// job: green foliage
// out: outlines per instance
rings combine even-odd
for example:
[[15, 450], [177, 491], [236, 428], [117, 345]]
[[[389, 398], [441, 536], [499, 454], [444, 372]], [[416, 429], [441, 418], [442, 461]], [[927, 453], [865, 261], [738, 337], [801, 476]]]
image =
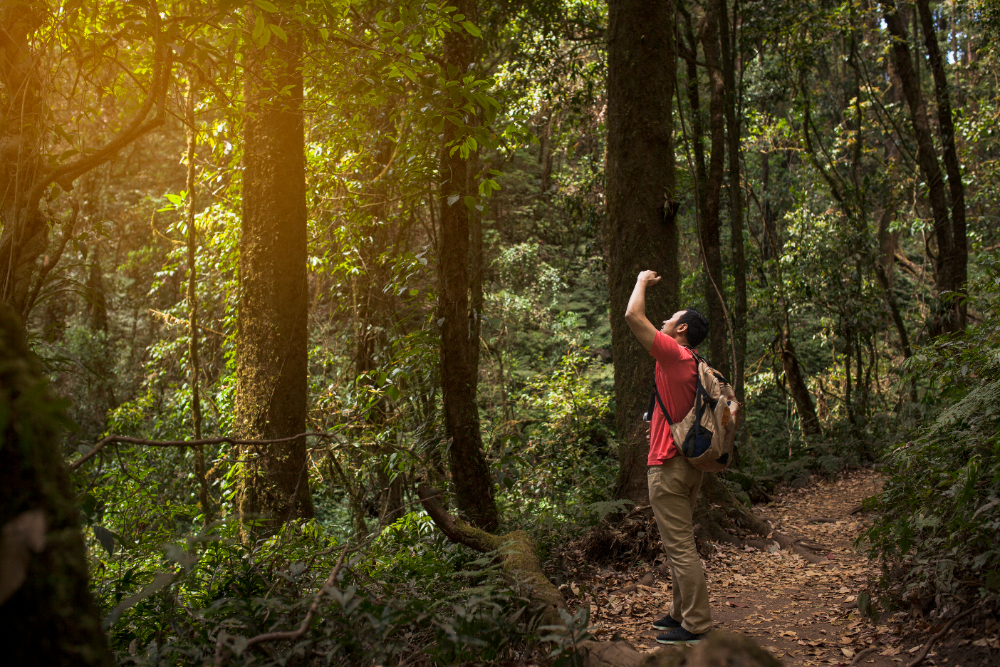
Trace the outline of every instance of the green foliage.
[[254, 649], [246, 649], [246, 640], [256, 634], [297, 629], [344, 547], [330, 541], [316, 523], [289, 523], [272, 539], [249, 545], [239, 542], [237, 524], [220, 523], [163, 549], [151, 539], [103, 560], [94, 587], [106, 612], [110, 638], [121, 664], [199, 664], [212, 661], [219, 644], [232, 655], [232, 664], [308, 664], [319, 655], [326, 663], [383, 664], [423, 655], [434, 664], [454, 664], [463, 660], [492, 661], [511, 655], [513, 645], [538, 633], [527, 623], [526, 602], [502, 580], [492, 554], [474, 559], [463, 549], [447, 543], [425, 515], [409, 514], [381, 533], [375, 541], [349, 553], [333, 589], [322, 597], [318, 612], [300, 640], [267, 643]]
[[933, 385], [923, 401], [926, 416], [905, 442], [888, 453], [886, 465], [889, 476], [884, 491], [866, 504], [880, 513], [866, 537], [872, 554], [880, 559], [886, 569], [886, 585], [900, 585], [900, 594], [962, 595], [969, 588], [981, 597], [995, 597], [1000, 591], [1000, 467], [1000, 305], [1000, 260], [994, 257], [983, 260], [983, 273], [973, 285], [970, 308], [979, 318], [965, 333], [939, 338], [915, 354], [906, 368], [907, 376], [929, 378]]

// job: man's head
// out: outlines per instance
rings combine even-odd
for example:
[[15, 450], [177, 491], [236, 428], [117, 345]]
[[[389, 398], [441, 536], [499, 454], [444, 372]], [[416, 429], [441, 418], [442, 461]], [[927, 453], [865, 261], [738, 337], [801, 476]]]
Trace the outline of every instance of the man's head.
[[696, 347], [706, 338], [709, 328], [709, 322], [701, 313], [691, 307], [677, 312], [670, 319], [663, 322], [661, 332], [675, 339], [679, 344]]

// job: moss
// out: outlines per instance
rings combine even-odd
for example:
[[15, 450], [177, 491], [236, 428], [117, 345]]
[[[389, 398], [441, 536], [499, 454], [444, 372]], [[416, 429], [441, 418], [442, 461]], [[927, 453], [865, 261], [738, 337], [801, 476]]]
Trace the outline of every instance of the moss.
[[0, 607], [0, 645], [4, 646], [5, 664], [111, 666], [113, 662], [100, 621], [99, 613], [87, 588], [88, 569], [78, 513], [72, 501], [68, 473], [57, 446], [58, 427], [67, 424], [62, 403], [50, 396], [40, 363], [29, 350], [21, 325], [7, 306], [0, 306], [0, 526], [27, 511], [40, 509], [44, 512], [47, 528], [45, 549], [40, 553], [32, 554], [24, 584]]

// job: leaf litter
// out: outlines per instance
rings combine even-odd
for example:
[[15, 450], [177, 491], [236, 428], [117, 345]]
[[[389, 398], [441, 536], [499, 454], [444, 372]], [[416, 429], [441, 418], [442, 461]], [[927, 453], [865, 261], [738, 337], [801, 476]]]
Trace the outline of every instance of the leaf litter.
[[[861, 501], [881, 490], [882, 478], [872, 470], [859, 470], [831, 480], [816, 480], [806, 488], [785, 490], [766, 505], [756, 505], [753, 510], [776, 530], [800, 539], [826, 560], [816, 565], [773, 542], [767, 550], [716, 543], [699, 544], [709, 589], [715, 628], [749, 635], [787, 665], [816, 666], [850, 665], [860, 652], [872, 647], [857, 664], [890, 667], [907, 666], [928, 636], [929, 625], [900, 612], [877, 623], [858, 610], [859, 593], [866, 597], [880, 569], [853, 545], [856, 539], [870, 524], [870, 517], [859, 513]], [[586, 564], [584, 554], [564, 554], [564, 564], [576, 563], [562, 588], [573, 611], [589, 604], [591, 632], [597, 639], [625, 639], [642, 652], [657, 648], [652, 621], [668, 613], [671, 598], [670, 575], [663, 556], [625, 571]], [[934, 653], [934, 647], [923, 664], [953, 667], [974, 667], [978, 662], [951, 661]], [[972, 646], [970, 639], [958, 640], [954, 646]], [[991, 636], [978, 640], [989, 650]]]

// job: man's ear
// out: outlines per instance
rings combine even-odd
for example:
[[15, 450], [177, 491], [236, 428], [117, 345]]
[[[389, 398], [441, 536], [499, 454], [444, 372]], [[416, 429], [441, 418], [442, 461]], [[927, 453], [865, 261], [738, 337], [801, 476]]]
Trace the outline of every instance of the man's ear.
[[688, 324], [686, 323], [679, 323], [675, 329], [676, 334], [677, 333], [683, 333], [687, 331], [688, 329]]

